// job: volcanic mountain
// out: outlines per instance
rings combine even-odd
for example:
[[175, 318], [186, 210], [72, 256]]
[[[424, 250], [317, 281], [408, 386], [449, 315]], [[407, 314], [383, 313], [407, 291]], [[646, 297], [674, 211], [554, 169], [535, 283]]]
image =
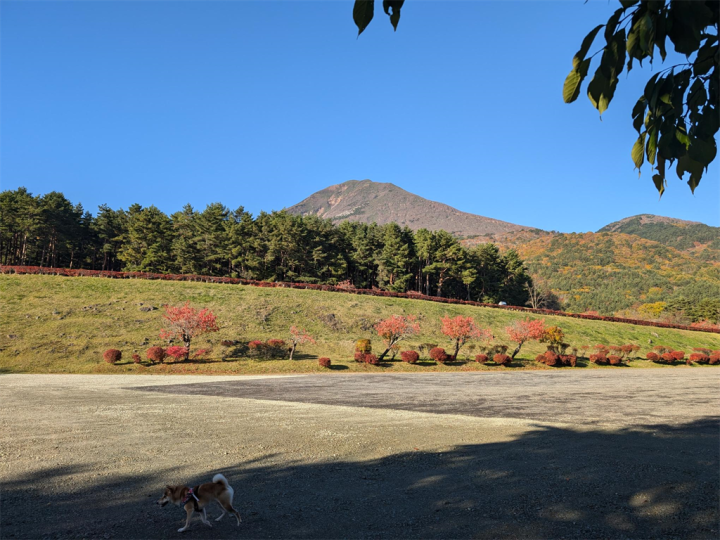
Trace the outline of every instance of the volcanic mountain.
[[470, 237], [480, 235], [491, 235], [522, 230], [528, 228], [522, 226], [478, 215], [463, 212], [444, 204], [426, 199], [408, 192], [390, 183], [381, 183], [368, 180], [352, 180], [318, 191], [299, 203], [285, 210], [295, 215], [314, 215], [337, 222], [349, 220], [382, 225], [392, 222], [414, 229], [445, 230], [458, 237]]

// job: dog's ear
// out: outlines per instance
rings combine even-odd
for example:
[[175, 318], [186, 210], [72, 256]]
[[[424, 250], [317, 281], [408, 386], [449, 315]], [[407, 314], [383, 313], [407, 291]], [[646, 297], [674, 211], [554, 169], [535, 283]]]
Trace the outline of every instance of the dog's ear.
[[172, 487], [170, 485], [166, 485], [165, 488], [167, 490], [168, 490], [172, 491]]

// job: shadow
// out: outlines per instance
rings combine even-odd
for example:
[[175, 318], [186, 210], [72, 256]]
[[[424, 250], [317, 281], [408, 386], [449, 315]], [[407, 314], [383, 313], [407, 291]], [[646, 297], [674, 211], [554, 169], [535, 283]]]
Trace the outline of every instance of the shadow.
[[[111, 463], [101, 477], [88, 467], [47, 467], [32, 473], [7, 475], [2, 484], [1, 537], [40, 538], [208, 538], [526, 538], [530, 539], [653, 538], [715, 539], [718, 535], [718, 418], [679, 425], [654, 425], [651, 429], [577, 430], [535, 425], [513, 440], [457, 446], [440, 452], [415, 451], [392, 454], [379, 459], [352, 461], [332, 460], [289, 461], [280, 454], [218, 470], [204, 468], [201, 444], [185, 478], [181, 467], [124, 475], [113, 472]], [[235, 505], [244, 518], [240, 528], [227, 518], [210, 529], [197, 521], [183, 536], [176, 532], [184, 517], [180, 508], [155, 506], [165, 484], [180, 481], [192, 486], [209, 480], [217, 471], [225, 474], [235, 491]], [[207, 508], [211, 520], [220, 513], [214, 505]]]
[[335, 371], [340, 371], [349, 369], [350, 368], [346, 365], [331, 364], [330, 368], [328, 369]]

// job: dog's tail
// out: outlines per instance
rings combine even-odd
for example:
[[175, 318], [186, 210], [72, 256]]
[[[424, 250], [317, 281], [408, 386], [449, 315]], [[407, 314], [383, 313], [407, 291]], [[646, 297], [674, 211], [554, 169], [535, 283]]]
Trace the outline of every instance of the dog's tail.
[[230, 486], [226, 478], [221, 474], [216, 474], [212, 479], [214, 483], [221, 483], [230, 493], [231, 500], [234, 493], [234, 489]]

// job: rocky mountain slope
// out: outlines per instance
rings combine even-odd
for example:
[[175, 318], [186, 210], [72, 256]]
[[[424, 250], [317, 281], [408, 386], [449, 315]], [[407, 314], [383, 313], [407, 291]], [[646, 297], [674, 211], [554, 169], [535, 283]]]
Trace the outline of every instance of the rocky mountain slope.
[[431, 230], [445, 230], [459, 237], [464, 237], [504, 233], [522, 230], [526, 227], [478, 215], [463, 212], [444, 204], [426, 199], [408, 192], [390, 183], [380, 183], [369, 180], [353, 180], [331, 186], [315, 193], [298, 204], [286, 209], [289, 213], [301, 215], [314, 215], [337, 222], [348, 220], [381, 224], [395, 222], [402, 226], [407, 226], [414, 230], [425, 228]]

